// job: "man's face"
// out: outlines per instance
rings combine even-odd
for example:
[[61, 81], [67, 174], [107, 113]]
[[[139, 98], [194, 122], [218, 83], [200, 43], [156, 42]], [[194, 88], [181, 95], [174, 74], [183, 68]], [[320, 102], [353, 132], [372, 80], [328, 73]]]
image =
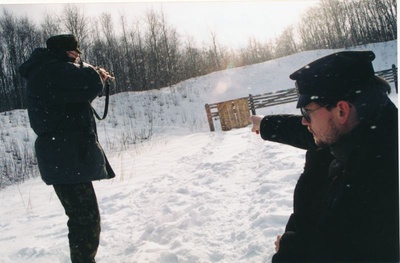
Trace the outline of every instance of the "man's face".
[[66, 51], [68, 57], [72, 59], [74, 62], [75, 63], [77, 63], [77, 60], [80, 55], [77, 51]]
[[[338, 124], [335, 118], [335, 114], [336, 108], [329, 110], [324, 106], [321, 106], [313, 101], [302, 109], [303, 113], [302, 124], [307, 126], [308, 130], [313, 134], [314, 140], [317, 146], [329, 146], [333, 143], [337, 141], [340, 135], [339, 128]], [[304, 117], [305, 114], [307, 118]]]

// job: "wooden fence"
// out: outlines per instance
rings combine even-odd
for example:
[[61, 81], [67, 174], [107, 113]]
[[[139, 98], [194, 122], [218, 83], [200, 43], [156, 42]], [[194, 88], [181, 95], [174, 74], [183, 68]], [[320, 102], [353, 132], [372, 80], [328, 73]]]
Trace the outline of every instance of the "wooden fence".
[[[215, 131], [214, 123], [213, 120], [219, 118], [221, 125], [221, 130], [226, 131], [236, 128], [240, 128], [248, 126], [250, 123], [249, 116], [250, 118], [250, 111], [254, 116], [256, 113], [256, 109], [258, 109], [291, 102], [297, 101], [298, 97], [297, 90], [293, 88], [289, 89], [276, 91], [259, 95], [248, 95], [250, 96], [232, 100], [205, 105], [205, 108], [210, 129], [210, 131]], [[398, 91], [398, 86], [397, 67], [393, 64], [391, 69], [375, 72], [376, 75], [385, 79], [386, 81], [395, 83], [396, 94]]]
[[398, 93], [398, 70], [396, 66], [396, 65], [393, 64], [391, 69], [384, 70], [376, 72], [375, 71], [375, 75], [376, 75], [383, 78], [384, 79], [389, 82], [394, 82], [395, 86], [396, 93]]

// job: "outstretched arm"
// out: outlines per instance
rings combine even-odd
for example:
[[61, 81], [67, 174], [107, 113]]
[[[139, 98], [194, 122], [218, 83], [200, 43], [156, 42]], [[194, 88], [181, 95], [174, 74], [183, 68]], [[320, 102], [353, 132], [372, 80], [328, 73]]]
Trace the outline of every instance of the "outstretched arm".
[[258, 115], [254, 115], [250, 117], [250, 120], [253, 124], [252, 131], [258, 134], [265, 140], [282, 143], [303, 149], [316, 149], [317, 147], [314, 142], [313, 136], [301, 122], [302, 117], [295, 115], [272, 115], [268, 116]]

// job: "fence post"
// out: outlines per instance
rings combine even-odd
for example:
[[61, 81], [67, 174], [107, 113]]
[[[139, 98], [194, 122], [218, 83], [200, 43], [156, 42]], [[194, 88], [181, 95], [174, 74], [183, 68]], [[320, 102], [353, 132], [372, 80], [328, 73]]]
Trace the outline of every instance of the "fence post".
[[252, 115], [256, 115], [256, 111], [255, 109], [254, 102], [252, 94], [249, 94], [250, 110], [251, 108]]
[[392, 64], [393, 76], [395, 85], [396, 93], [397, 95], [398, 93], [398, 85], [397, 72], [396, 65]]
[[215, 131], [215, 130], [212, 117], [210, 108], [209, 104], [205, 104], [205, 108], [206, 112], [209, 125], [210, 129], [211, 132]]

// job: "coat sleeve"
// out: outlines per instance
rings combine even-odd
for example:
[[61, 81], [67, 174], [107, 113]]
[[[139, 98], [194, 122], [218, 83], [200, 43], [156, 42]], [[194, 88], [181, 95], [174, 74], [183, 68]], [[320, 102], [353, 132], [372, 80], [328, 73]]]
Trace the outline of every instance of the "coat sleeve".
[[65, 103], [76, 102], [84, 102], [93, 100], [102, 93], [104, 84], [102, 79], [96, 70], [89, 66], [85, 66], [81, 67], [77, 64], [66, 62], [57, 62], [53, 64], [47, 65], [47, 71], [49, 82], [45, 85], [49, 85], [49, 91], [52, 100]]
[[317, 147], [314, 142], [312, 134], [308, 131], [306, 126], [302, 125], [301, 121], [302, 117], [295, 115], [271, 115], [269, 116], [265, 116], [261, 123], [260, 127], [260, 131], [261, 137], [265, 140], [281, 143], [293, 146], [298, 148], [305, 149], [316, 149]]

